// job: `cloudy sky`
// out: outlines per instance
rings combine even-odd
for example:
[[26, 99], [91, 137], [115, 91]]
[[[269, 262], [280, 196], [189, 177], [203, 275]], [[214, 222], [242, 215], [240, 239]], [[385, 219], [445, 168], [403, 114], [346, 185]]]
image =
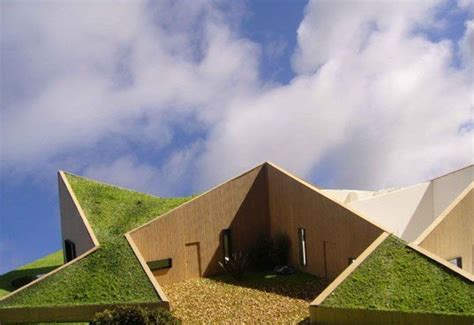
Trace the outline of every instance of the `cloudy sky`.
[[474, 2], [469, 0], [449, 1], [315, 1], [288, 0], [220, 1], [56, 1], [41, 2], [1, 0], [0, 193], [0, 273], [61, 248], [56, 176], [59, 169], [161, 196], [187, 195], [203, 190], [264, 161], [271, 161], [321, 187], [370, 189], [406, 185], [431, 178], [473, 162], [473, 102]]

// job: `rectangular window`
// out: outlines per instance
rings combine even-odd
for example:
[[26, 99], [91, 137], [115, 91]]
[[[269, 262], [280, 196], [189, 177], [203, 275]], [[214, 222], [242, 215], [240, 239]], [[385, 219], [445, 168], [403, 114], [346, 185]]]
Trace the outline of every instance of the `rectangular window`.
[[462, 268], [462, 257], [458, 257], [454, 258], [448, 261], [451, 263], [455, 265], [460, 268]]
[[306, 266], [307, 264], [306, 242], [305, 228], [298, 228], [298, 232], [300, 249], [300, 263], [302, 266]]
[[230, 259], [231, 255], [231, 231], [230, 229], [226, 229], [224, 230], [223, 231], [223, 238], [224, 260], [227, 261]]
[[74, 242], [73, 242], [70, 240], [66, 239], [65, 242], [65, 244], [66, 262], [68, 262], [72, 260], [76, 257], [76, 250]]
[[167, 258], [167, 259], [158, 260], [147, 262], [147, 264], [150, 269], [150, 270], [155, 271], [153, 270], [167, 269], [172, 267], [172, 260], [171, 258]]

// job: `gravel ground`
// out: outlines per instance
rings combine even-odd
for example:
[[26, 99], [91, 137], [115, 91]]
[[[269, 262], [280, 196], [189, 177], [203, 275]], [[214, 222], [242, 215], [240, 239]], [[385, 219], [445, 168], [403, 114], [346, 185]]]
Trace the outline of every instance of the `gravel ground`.
[[295, 324], [308, 322], [309, 314], [308, 310], [309, 304], [327, 285], [326, 281], [305, 273], [299, 273], [289, 276], [277, 276], [266, 273], [253, 273], [248, 275], [239, 283], [226, 276], [196, 279], [162, 286], [170, 301], [173, 313], [185, 323], [244, 323], [248, 324], [263, 323], [276, 323]]

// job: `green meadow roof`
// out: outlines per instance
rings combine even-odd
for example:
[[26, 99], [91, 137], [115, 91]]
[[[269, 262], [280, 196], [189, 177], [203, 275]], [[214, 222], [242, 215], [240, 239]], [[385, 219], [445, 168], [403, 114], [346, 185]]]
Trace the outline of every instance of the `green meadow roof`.
[[55, 269], [63, 264], [63, 252], [64, 251], [60, 250], [56, 252], [43, 257], [31, 263], [25, 265], [17, 269], [4, 274], [0, 276], [0, 298], [6, 295], [15, 290], [12, 285], [13, 280], [28, 276], [35, 277], [48, 273]]
[[135, 303], [152, 302], [159, 301], [159, 297], [124, 236], [126, 232], [184, 203], [189, 198], [160, 198], [111, 186], [70, 174], [65, 174], [100, 244], [99, 249], [86, 257], [74, 263], [0, 302], [0, 307], [45, 306], [58, 306], [90, 304]]
[[432, 313], [474, 315], [474, 285], [467, 279], [442, 266], [436, 262], [408, 247], [405, 242], [393, 236], [389, 236], [371, 255], [356, 269], [322, 302], [321, 306], [326, 307], [353, 308]]

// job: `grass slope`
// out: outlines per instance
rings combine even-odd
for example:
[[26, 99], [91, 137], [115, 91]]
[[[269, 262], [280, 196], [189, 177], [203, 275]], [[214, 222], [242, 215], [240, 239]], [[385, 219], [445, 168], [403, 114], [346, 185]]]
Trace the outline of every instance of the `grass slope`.
[[160, 215], [185, 202], [188, 198], [159, 198], [148, 195], [119, 188], [89, 180], [84, 178], [67, 174], [68, 179], [94, 231], [101, 246], [97, 251], [7, 299], [0, 302], [0, 307], [23, 306], [47, 306], [106, 303], [126, 303], [153, 302], [159, 299], [154, 289], [125, 238], [124, 233], [155, 217]]
[[390, 310], [452, 314], [463, 314], [474, 315], [474, 286], [470, 281], [439, 265], [435, 262], [407, 247], [405, 243], [396, 237], [390, 236], [341, 284], [334, 291], [321, 305], [331, 307], [356, 308], [365, 308], [381, 310]]
[[53, 270], [63, 264], [63, 254], [62, 249], [56, 252], [43, 257], [31, 263], [25, 265], [15, 270], [13, 270], [0, 276], [0, 297], [5, 296], [15, 289], [11, 286], [11, 282], [16, 279], [26, 276], [36, 276], [44, 274], [49, 272]]

